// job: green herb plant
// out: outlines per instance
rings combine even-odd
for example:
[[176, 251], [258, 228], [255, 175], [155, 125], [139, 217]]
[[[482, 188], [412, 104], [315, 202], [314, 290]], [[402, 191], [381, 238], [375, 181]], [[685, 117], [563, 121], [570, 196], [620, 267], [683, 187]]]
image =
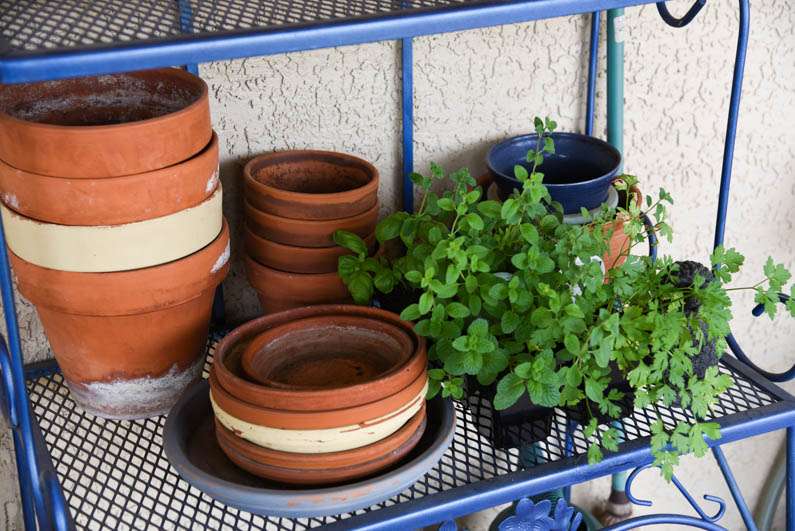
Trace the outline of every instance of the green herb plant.
[[[585, 407], [589, 418], [582, 428], [589, 441], [589, 462], [601, 461], [603, 450], [617, 451], [619, 435], [609, 424], [600, 425], [598, 417], [620, 419], [622, 403], [633, 398], [614, 381], [616, 372], [629, 386], [637, 409], [676, 405], [689, 411], [694, 421], [667, 425], [659, 414], [652, 427], [652, 449], [657, 463], [668, 478], [682, 453], [702, 454], [708, 449], [703, 437], [719, 438], [719, 425], [707, 421], [719, 395], [732, 385], [732, 379], [713, 364], [702, 371], [692, 363], [705, 351], [724, 352], [731, 314], [726, 285], [741, 266], [744, 258], [732, 249], [717, 248], [711, 257], [714, 274], [697, 274], [683, 285], [680, 264], [667, 257], [655, 261], [632, 252], [651, 232], [670, 241], [673, 233], [666, 221], [670, 195], [661, 188], [657, 199], [647, 196], [642, 204], [632, 199], [638, 179], [626, 174], [615, 185], [626, 192], [627, 200], [615, 210], [604, 206], [583, 225], [564, 224], [561, 206], [553, 203], [543, 181], [543, 155], [554, 153], [555, 121], [534, 119], [537, 144], [513, 170], [522, 187], [503, 202], [485, 199], [466, 169], [446, 175], [438, 165], [432, 165], [429, 177], [414, 173], [411, 179], [423, 194], [416, 213], [397, 212], [380, 221], [375, 234], [383, 251], [370, 258], [363, 240], [340, 230], [334, 240], [355, 253], [340, 258], [338, 272], [358, 304], [370, 303], [376, 291], [387, 295], [397, 288], [416, 291], [416, 301], [403, 309], [401, 318], [414, 322], [417, 333], [430, 339], [429, 396], [464, 397], [467, 377], [484, 386], [495, 385], [494, 407], [507, 409], [526, 393], [534, 404], [547, 407]], [[776, 312], [778, 294], [791, 277], [787, 269], [769, 260], [763, 281], [751, 288], [772, 318]], [[605, 272], [603, 258], [607, 252], [620, 215], [628, 242], [625, 263]], [[443, 193], [433, 191], [440, 186], [448, 187]], [[795, 316], [795, 302], [787, 305]]]

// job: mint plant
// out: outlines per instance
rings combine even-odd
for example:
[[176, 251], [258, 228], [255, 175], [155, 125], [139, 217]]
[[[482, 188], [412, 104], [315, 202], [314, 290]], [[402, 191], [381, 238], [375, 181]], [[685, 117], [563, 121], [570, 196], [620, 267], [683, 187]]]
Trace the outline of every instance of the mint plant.
[[[339, 258], [339, 273], [357, 303], [368, 304], [376, 292], [388, 294], [397, 288], [417, 291], [418, 299], [403, 309], [401, 318], [414, 322], [417, 333], [430, 339], [429, 398], [439, 394], [460, 399], [465, 394], [465, 378], [474, 378], [483, 386], [496, 385], [493, 403], [498, 410], [512, 406], [525, 392], [534, 404], [549, 407], [585, 406], [589, 419], [582, 428], [590, 443], [588, 454], [590, 462], [601, 460], [604, 450], [617, 451], [619, 434], [608, 425], [599, 425], [598, 417], [618, 419], [627, 393], [612, 382], [616, 373], [626, 378], [637, 408], [677, 405], [687, 410], [695, 420], [666, 426], [660, 414], [653, 425], [652, 451], [665, 476], [670, 477], [681, 453], [702, 454], [707, 450], [704, 437], [719, 438], [719, 426], [706, 420], [719, 395], [732, 385], [731, 379], [713, 364], [702, 369], [699, 365], [704, 352], [723, 353], [731, 315], [726, 286], [742, 264], [742, 255], [731, 249], [717, 248], [710, 259], [714, 273], [678, 263], [667, 257], [655, 261], [631, 253], [651, 232], [670, 241], [673, 233], [666, 220], [672, 197], [662, 188], [655, 200], [648, 195], [642, 205], [631, 199], [638, 179], [626, 174], [614, 185], [626, 192], [627, 200], [613, 210], [605, 206], [595, 215], [582, 211], [588, 224], [564, 225], [561, 206], [552, 202], [543, 182], [544, 153], [554, 153], [554, 120], [534, 119], [538, 142], [514, 171], [522, 187], [502, 203], [485, 199], [466, 169], [446, 175], [438, 165], [432, 165], [429, 177], [414, 173], [411, 179], [423, 194], [416, 213], [397, 212], [380, 221], [375, 232], [383, 252], [369, 258], [363, 241], [351, 233], [337, 232], [335, 240], [356, 254]], [[770, 316], [776, 313], [778, 294], [790, 279], [789, 271], [769, 260], [763, 281], [751, 288]], [[602, 261], [615, 228], [615, 216], [621, 216], [629, 243], [626, 262], [605, 272]], [[447, 186], [443, 193], [433, 191], [437, 186]], [[787, 305], [795, 316], [795, 302]]]

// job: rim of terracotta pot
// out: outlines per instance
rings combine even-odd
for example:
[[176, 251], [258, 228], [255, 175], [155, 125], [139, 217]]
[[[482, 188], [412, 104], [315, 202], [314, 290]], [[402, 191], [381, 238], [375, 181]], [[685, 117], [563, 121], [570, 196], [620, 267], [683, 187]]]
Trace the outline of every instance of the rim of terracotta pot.
[[[292, 400], [282, 407], [293, 410], [311, 410], [317, 407], [311, 404], [330, 404], [340, 392], [356, 392], [364, 404], [395, 393], [410, 384], [421, 370], [419, 366], [414, 374], [400, 369], [411, 367], [409, 363], [414, 354], [414, 342], [407, 332], [384, 321], [355, 316], [329, 315], [305, 318], [278, 325], [256, 336], [244, 350], [241, 359], [244, 374], [267, 389], [278, 388], [292, 395]], [[293, 371], [302, 371], [306, 378], [310, 376], [309, 366], [299, 365], [302, 361], [320, 363], [322, 354], [314, 351], [302, 357], [300, 352], [305, 344], [307, 336], [323, 344], [323, 349], [329, 349], [329, 340], [334, 343], [335, 352], [330, 356], [353, 353], [357, 348], [357, 344], [364, 344], [368, 335], [382, 342], [377, 348], [386, 351], [384, 356], [377, 352], [359, 352], [365, 363], [370, 360], [390, 364], [386, 367], [376, 368], [369, 380], [333, 386], [297, 385], [275, 379], [272, 375], [288, 364]], [[326, 366], [324, 373], [339, 379], [344, 371], [344, 362], [341, 367]], [[351, 338], [338, 337], [333, 341], [328, 338], [332, 328], [351, 334]], [[353, 330], [360, 331], [354, 337]], [[275, 407], [270, 400], [268, 406]]]
[[326, 428], [287, 429], [268, 426], [247, 421], [232, 414], [219, 406], [211, 389], [210, 400], [214, 415], [222, 424], [239, 436], [257, 445], [282, 451], [302, 453], [324, 453], [348, 450], [368, 445], [380, 440], [394, 433], [422, 408], [425, 402], [423, 394], [428, 384], [414, 399], [388, 415], [370, 422], [349, 424]]
[[[354, 254], [349, 250], [340, 246], [330, 247], [304, 247], [284, 244], [263, 238], [254, 232], [245, 225], [244, 230], [244, 240], [246, 252], [253, 260], [267, 267], [286, 272], [312, 274], [336, 272], [338, 267], [338, 257], [345, 255]], [[363, 239], [371, 256], [377, 247], [377, 241], [374, 232]]]
[[219, 144], [217, 135], [213, 132], [210, 143], [199, 153], [187, 160], [165, 168], [133, 175], [106, 178], [80, 179], [42, 175], [14, 168], [0, 160], [0, 197], [7, 207], [22, 216], [49, 223], [65, 225], [118, 225], [136, 222], [168, 215], [199, 205], [215, 192], [219, 184], [219, 172], [218, 161]]
[[[189, 158], [202, 149], [210, 140], [212, 131], [210, 122], [208, 86], [201, 78], [179, 68], [159, 68], [132, 72], [50, 81], [0, 86], [0, 131], [6, 130], [7, 135], [0, 134], [0, 157], [13, 167], [45, 175], [75, 178], [94, 178], [130, 175], [166, 167]], [[22, 119], [6, 111], [8, 105], [2, 99], [16, 96], [16, 101], [38, 101], [31, 95], [49, 86], [78, 86], [97, 78], [140, 79], [148, 76], [171, 77], [183, 90], [194, 92], [189, 95], [190, 103], [176, 110], [140, 120], [98, 125], [63, 125]], [[102, 164], [80, 164], [76, 169], [66, 162], [69, 153], [74, 152], [73, 158], [77, 161], [85, 159], [87, 139], [93, 136], [98, 137], [101, 143], [115, 153]], [[157, 166], [146, 166], [151, 154], [168, 154], [159, 158]], [[135, 145], [130, 149], [125, 149], [131, 134], [138, 135]], [[32, 150], [25, 143], [33, 138], [37, 149]], [[125, 151], [127, 156], [119, 156], [120, 151]], [[63, 100], [66, 95], [52, 97]], [[164, 153], [163, 146], [169, 148]]]
[[[317, 150], [285, 150], [257, 156], [244, 166], [244, 176], [246, 187], [246, 196], [251, 203], [261, 210], [276, 215], [288, 218], [313, 220], [337, 219], [354, 215], [366, 211], [376, 203], [379, 183], [379, 172], [371, 163], [361, 158], [345, 153]], [[338, 166], [355, 168], [370, 178], [361, 185], [343, 191], [327, 192], [303, 192], [277, 186], [257, 176], [265, 168], [289, 164], [298, 164], [308, 161], [318, 161]], [[300, 172], [305, 176], [307, 172]]]
[[[275, 407], [287, 409], [291, 403], [291, 393], [275, 389], [268, 389], [237, 374], [238, 369], [229, 366], [231, 361], [239, 365], [242, 351], [254, 337], [281, 324], [304, 318], [325, 315], [343, 315], [362, 316], [383, 321], [406, 332], [413, 341], [414, 348], [413, 355], [401, 369], [406, 385], [413, 380], [412, 376], [425, 370], [427, 363], [426, 343], [424, 338], [416, 334], [411, 323], [401, 320], [398, 315], [378, 308], [352, 305], [316, 305], [288, 310], [258, 318], [248, 322], [234, 329], [217, 344], [211, 369], [222, 386], [240, 399], [253, 404], [273, 403]], [[361, 396], [362, 388], [352, 387], [336, 392], [332, 403], [341, 408], [354, 406], [370, 400], [371, 396]]]
[[[215, 421], [216, 437], [221, 448], [227, 456], [240, 467], [258, 476], [291, 484], [315, 485], [350, 481], [379, 471], [397, 462], [412, 450], [420, 440], [425, 430], [426, 423], [425, 406], [396, 432], [380, 441], [357, 449], [323, 454], [300, 454], [263, 449], [254, 444], [237, 437], [219, 422]], [[291, 456], [288, 462], [279, 461], [275, 463], [268, 459], [258, 459], [260, 450]], [[346, 455], [350, 456], [345, 464], [335, 462], [333, 456]], [[361, 449], [380, 448], [374, 453], [362, 454]], [[324, 457], [317, 465], [305, 458]]]
[[139, 269], [159, 265], [183, 258], [203, 248], [217, 237], [223, 227], [222, 202], [222, 189], [220, 185], [211, 196], [200, 204], [169, 215], [121, 225], [87, 226], [62, 225], [42, 222], [20, 215], [0, 203], [8, 247], [20, 258], [42, 267], [73, 272], [113, 272]]
[[244, 205], [244, 214], [248, 227], [256, 234], [263, 238], [287, 245], [292, 245], [306, 247], [333, 247], [337, 245], [333, 239], [333, 235], [336, 230], [346, 230], [354, 233], [362, 237], [366, 237], [374, 231], [379, 211], [379, 205], [377, 201], [370, 209], [350, 217], [324, 220], [303, 220], [287, 218], [267, 213], [259, 210], [245, 200]]
[[35, 305], [42, 306], [64, 313], [82, 315], [101, 315], [106, 316], [139, 314], [186, 302], [198, 296], [206, 289], [217, 286], [224, 278], [229, 268], [230, 247], [228, 225], [224, 219], [222, 231], [213, 241], [202, 249], [184, 258], [160, 265], [137, 270], [107, 273], [83, 273], [62, 271], [41, 267], [26, 261], [9, 251], [12, 268], [17, 278], [20, 292]]
[[223, 437], [234, 451], [254, 461], [281, 467], [295, 467], [299, 466], [304, 469], [316, 469], [342, 467], [373, 459], [381, 455], [392, 451], [403, 444], [417, 431], [424, 426], [426, 417], [426, 407], [424, 403], [418, 412], [394, 433], [385, 438], [368, 445], [353, 449], [344, 451], [311, 454], [281, 451], [259, 446], [242, 438], [227, 428], [216, 419], [214, 420], [219, 440]]
[[363, 428], [378, 424], [392, 417], [414, 404], [418, 398], [424, 398], [423, 391], [427, 386], [427, 376], [423, 370], [409, 385], [390, 395], [383, 396], [374, 401], [348, 407], [340, 407], [337, 402], [326, 403], [327, 409], [293, 410], [276, 408], [273, 404], [265, 402], [268, 406], [254, 404], [241, 400], [225, 389], [219, 382], [216, 375], [211, 371], [209, 378], [213, 401], [227, 414], [243, 421], [259, 426], [289, 430], [311, 430], [336, 428], [346, 426], [358, 425]]

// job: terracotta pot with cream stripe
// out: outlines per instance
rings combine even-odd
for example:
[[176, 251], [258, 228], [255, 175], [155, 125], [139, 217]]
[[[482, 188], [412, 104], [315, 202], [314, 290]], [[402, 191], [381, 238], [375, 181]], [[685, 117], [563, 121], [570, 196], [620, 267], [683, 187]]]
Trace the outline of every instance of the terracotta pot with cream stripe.
[[0, 90], [0, 159], [12, 167], [28, 172], [51, 176], [90, 179], [134, 175], [167, 167], [188, 160], [207, 146], [212, 136], [207, 85], [198, 77], [176, 67], [135, 72], [32, 83], [1, 85]]
[[227, 274], [229, 266], [229, 229], [224, 221], [221, 232], [208, 245], [188, 256], [160, 265], [129, 271], [106, 273], [82, 273], [61, 271], [33, 264], [8, 251], [20, 292], [36, 306], [52, 349], [75, 401], [88, 412], [110, 418], [141, 418], [166, 413], [188, 383], [201, 376], [214, 291]]

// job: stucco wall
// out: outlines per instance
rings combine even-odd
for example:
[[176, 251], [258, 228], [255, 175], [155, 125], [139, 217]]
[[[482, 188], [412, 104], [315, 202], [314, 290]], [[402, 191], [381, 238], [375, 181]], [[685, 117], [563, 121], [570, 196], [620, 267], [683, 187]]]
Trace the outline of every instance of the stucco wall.
[[[373, 161], [382, 173], [381, 197], [384, 211], [395, 209], [399, 195], [400, 149], [400, 92], [399, 47], [395, 42], [204, 65], [200, 72], [210, 85], [213, 122], [222, 142], [222, 178], [225, 189], [225, 213], [233, 227], [233, 255], [240, 247], [241, 165], [254, 154], [272, 149], [311, 147], [348, 151]], [[629, 10], [626, 17], [626, 170], [639, 176], [647, 192], [664, 185], [676, 199], [672, 220], [676, 239], [663, 250], [678, 258], [705, 259], [711, 247], [727, 106], [737, 27], [737, 9], [734, 1], [714, 0], [687, 29], [676, 30], [663, 24], [653, 6]], [[423, 38], [415, 40], [416, 168], [422, 172], [432, 160], [452, 169], [468, 165], [474, 173], [482, 171], [485, 150], [496, 139], [528, 130], [533, 115], [555, 116], [563, 129], [581, 130], [584, 119], [584, 95], [588, 24], [583, 16]], [[795, 206], [795, 128], [795, 0], [758, 0], [753, 5], [751, 38], [738, 140], [727, 242], [748, 255], [744, 283], [758, 280], [764, 258], [770, 254], [794, 266], [792, 210]], [[772, 369], [782, 369], [795, 362], [788, 340], [795, 328], [786, 318], [751, 326], [750, 297], [739, 296], [735, 310], [735, 333], [757, 361]], [[781, 442], [778, 434], [726, 446], [726, 451], [751, 506]], [[19, 523], [10, 439], [4, 430], [0, 442], [1, 503], [0, 528], [12, 528]], [[711, 493], [731, 499], [710, 459], [687, 459], [679, 473], [694, 494]], [[256, 300], [246, 282], [238, 259], [224, 285], [229, 316], [240, 321], [256, 314]], [[685, 503], [650, 470], [638, 483], [638, 495], [654, 497], [656, 511], [688, 511]], [[27, 360], [47, 356], [47, 345], [34, 313], [24, 302], [19, 311]], [[607, 480], [575, 489], [575, 500], [590, 508], [607, 493]], [[600, 75], [597, 132], [604, 135], [604, 75]], [[731, 506], [723, 522], [730, 530], [743, 528], [736, 510]], [[469, 520], [472, 529], [481, 528], [484, 518]], [[681, 12], [688, 2], [672, 2], [672, 9]]]

